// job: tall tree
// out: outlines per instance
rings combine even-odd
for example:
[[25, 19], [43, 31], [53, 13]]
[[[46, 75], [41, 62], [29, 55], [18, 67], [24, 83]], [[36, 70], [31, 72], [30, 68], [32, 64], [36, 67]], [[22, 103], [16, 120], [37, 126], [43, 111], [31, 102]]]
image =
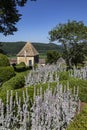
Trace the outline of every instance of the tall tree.
[[[78, 21], [68, 21], [67, 23], [63, 24], [59, 24], [49, 32], [50, 37], [50, 41], [57, 41], [63, 44], [64, 48], [64, 56], [68, 65], [71, 67], [72, 63], [77, 64], [77, 60], [75, 60], [79, 58], [78, 63], [83, 61], [84, 59], [83, 52], [82, 54], [83, 50], [83, 46], [81, 46], [82, 43], [86, 43], [87, 41], [87, 25], [86, 27], [82, 21], [76, 22]], [[81, 56], [81, 60], [80, 58]]]
[[[17, 6], [21, 6], [21, 7], [25, 5], [27, 1], [28, 0], [0, 0], [0, 33], [4, 34], [6, 37], [6, 35], [10, 35], [17, 31], [16, 23], [21, 19], [21, 15], [18, 10], [17, 7]], [[34, 0], [29, 0], [32, 1], [36, 1]]]
[[60, 53], [57, 51], [56, 51], [52, 50], [54, 51], [50, 50], [47, 52], [46, 63], [53, 64], [51, 63], [56, 63], [60, 56]]

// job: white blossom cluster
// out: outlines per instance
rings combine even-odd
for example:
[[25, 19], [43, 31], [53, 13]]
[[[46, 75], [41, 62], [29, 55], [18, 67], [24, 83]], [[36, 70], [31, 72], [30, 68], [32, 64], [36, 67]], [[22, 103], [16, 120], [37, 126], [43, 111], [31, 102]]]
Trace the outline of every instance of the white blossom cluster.
[[76, 111], [80, 112], [80, 100], [78, 98], [78, 94], [76, 90], [75, 92], [76, 88], [74, 89], [75, 93], [74, 91], [74, 96], [72, 96], [70, 91], [68, 87], [64, 87], [64, 92], [63, 90], [63, 86], [58, 84], [54, 91], [54, 93], [52, 93], [52, 91], [48, 88], [44, 94], [44, 97], [41, 93], [39, 96], [35, 96], [34, 99], [34, 103], [32, 107], [32, 125], [31, 129], [34, 130], [64, 130], [68, 127], [67, 126], [74, 117], [76, 113]]
[[[29, 73], [25, 78], [25, 86], [34, 85], [38, 83], [55, 82], [53, 81], [57, 81], [56, 82], [60, 79], [59, 78], [57, 74], [57, 72], [61, 71], [65, 71], [65, 68], [62, 67], [61, 64], [56, 64], [48, 65], [48, 64], [44, 66], [38, 65], [38, 67], [35, 71], [34, 69], [30, 72]], [[54, 76], [55, 74], [55, 78]]]
[[71, 120], [72, 120], [76, 113], [76, 111], [80, 112], [80, 101], [78, 97], [78, 89], [76, 88], [74, 88], [74, 94], [72, 95], [69, 89], [69, 85], [67, 82], [67, 87], [65, 86], [64, 88], [61, 84], [57, 84], [57, 87], [56, 85], [53, 93], [51, 89], [50, 90], [50, 86], [48, 83], [48, 89], [42, 95], [42, 88], [41, 86], [38, 94], [40, 95], [36, 95], [36, 86], [34, 89], [34, 101], [32, 107], [30, 107], [30, 100], [27, 87], [26, 88], [26, 92], [23, 91], [22, 98], [22, 100], [18, 95], [18, 93], [17, 92], [14, 98], [13, 93], [13, 91], [9, 92], [8, 90], [7, 92], [6, 103], [6, 107], [5, 105], [0, 98], [0, 130], [64, 130], [67, 126]]
[[28, 108], [29, 108], [29, 98], [27, 89], [26, 88], [26, 92], [25, 94], [23, 90], [23, 93], [22, 97], [23, 97], [22, 101], [20, 97], [18, 97], [18, 93], [16, 93], [15, 98], [15, 99], [14, 101], [13, 91], [9, 92], [10, 91], [7, 91], [6, 104], [6, 105], [3, 103], [1, 99], [0, 100], [0, 130], [18, 130], [16, 129], [21, 130], [27, 130], [27, 123], [29, 127], [30, 123], [30, 112]]
[[75, 78], [84, 79], [82, 80], [87, 80], [87, 66], [83, 67], [79, 69], [74, 66], [73, 70], [71, 70], [70, 75], [71, 76]]

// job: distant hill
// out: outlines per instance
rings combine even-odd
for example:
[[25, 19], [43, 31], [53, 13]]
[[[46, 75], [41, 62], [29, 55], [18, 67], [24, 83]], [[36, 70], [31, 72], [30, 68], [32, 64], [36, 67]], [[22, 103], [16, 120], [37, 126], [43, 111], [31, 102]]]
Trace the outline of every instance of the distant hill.
[[[24, 41], [20, 42], [22, 41], [18, 42], [3, 42], [2, 45], [1, 49], [8, 55], [15, 56], [22, 48], [26, 43], [27, 42], [22, 42]], [[32, 43], [36, 49], [40, 54], [47, 54], [45, 53], [49, 50], [55, 50], [61, 52], [62, 50], [62, 46], [61, 45], [57, 45], [53, 43], [47, 43], [49, 44], [44, 43], [40, 43], [32, 42]]]

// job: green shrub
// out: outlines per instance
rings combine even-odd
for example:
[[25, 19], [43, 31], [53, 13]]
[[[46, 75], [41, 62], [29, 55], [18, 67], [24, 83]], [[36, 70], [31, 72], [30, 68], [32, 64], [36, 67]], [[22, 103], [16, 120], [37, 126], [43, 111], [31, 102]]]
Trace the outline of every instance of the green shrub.
[[[20, 96], [22, 100], [23, 96], [22, 98], [23, 94], [23, 91], [26, 91], [26, 87], [22, 87], [25, 85], [21, 84], [23, 85], [19, 88], [18, 89], [18, 85], [14, 83], [13, 85], [13, 82], [14, 78], [11, 79], [5, 83], [3, 85], [1, 89], [0, 87], [0, 98], [4, 101], [2, 102], [6, 103], [6, 96], [7, 90], [13, 90], [13, 97], [14, 95], [14, 98], [17, 91], [19, 98]], [[38, 90], [41, 86], [42, 88], [42, 92], [44, 95], [44, 90], [45, 92], [48, 87], [48, 83], [44, 83], [46, 84], [37, 84], [35, 87], [36, 89], [36, 94], [39, 94], [40, 91], [37, 91], [37, 88]], [[34, 86], [31, 86], [27, 87], [27, 88], [29, 95], [30, 98], [33, 102], [34, 93]], [[51, 84], [50, 82], [50, 87], [53, 91], [56, 85], [55, 81], [54, 83], [53, 81]], [[16, 76], [15, 77], [17, 78], [19, 74]], [[17, 89], [13, 89], [16, 88], [17, 87]]]
[[17, 66], [26, 67], [26, 64], [24, 62], [20, 62]]
[[2, 82], [2, 83], [8, 80], [14, 76], [15, 76], [15, 72], [13, 67], [7, 66], [9, 67], [0, 67], [0, 82]]
[[59, 78], [60, 82], [62, 80], [68, 80], [69, 79], [69, 75], [68, 71], [64, 71], [66, 72], [59, 72]]
[[26, 70], [27, 70], [26, 64], [23, 62], [19, 63], [21, 64], [16, 65], [14, 69], [15, 69], [16, 72], [22, 72]]
[[16, 66], [15, 69], [16, 72], [22, 72], [26, 70], [26, 68], [21, 66]]
[[24, 87], [25, 79], [24, 80], [24, 75], [22, 74], [17, 74], [17, 75], [6, 82], [4, 83], [3, 84], [1, 88], [1, 92], [4, 91], [18, 89]]
[[0, 53], [0, 66], [2, 67], [11, 65], [10, 64], [9, 60], [6, 55]]
[[38, 66], [39, 65], [35, 63], [34, 66], [34, 68], [35, 70]]

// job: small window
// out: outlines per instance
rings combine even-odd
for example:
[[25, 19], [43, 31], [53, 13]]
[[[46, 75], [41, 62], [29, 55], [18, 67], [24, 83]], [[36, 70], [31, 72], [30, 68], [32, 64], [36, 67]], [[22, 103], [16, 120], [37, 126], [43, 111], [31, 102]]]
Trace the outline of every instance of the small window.
[[32, 66], [32, 60], [29, 60], [29, 66]]

